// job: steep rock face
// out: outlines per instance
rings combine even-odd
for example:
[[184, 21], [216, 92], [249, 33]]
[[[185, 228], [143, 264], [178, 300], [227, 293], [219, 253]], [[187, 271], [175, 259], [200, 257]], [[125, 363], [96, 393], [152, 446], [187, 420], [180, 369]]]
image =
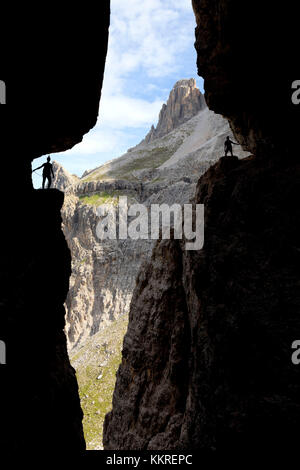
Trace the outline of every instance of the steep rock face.
[[[72, 256], [72, 273], [70, 281], [70, 287], [66, 301], [67, 320], [66, 327], [66, 332], [70, 348], [80, 345], [90, 336], [94, 335], [102, 328], [122, 315], [128, 312], [137, 274], [141, 264], [150, 257], [152, 245], [151, 240], [102, 240], [97, 237], [96, 227], [100, 220], [96, 205], [86, 204], [73, 194], [68, 194], [62, 211], [63, 223], [63, 228]], [[124, 189], [117, 194], [128, 197], [128, 206], [140, 200], [134, 198], [134, 193]], [[102, 201], [113, 208], [118, 201], [112, 197], [110, 201]]]
[[[131, 306], [129, 328], [124, 340], [123, 360], [118, 372], [112, 412], [107, 415], [104, 428], [105, 449], [231, 449], [267, 447], [281, 448], [286, 444], [295, 445], [298, 438], [300, 369], [291, 363], [291, 344], [300, 334], [299, 307], [299, 238], [297, 228], [299, 216], [299, 165], [296, 160], [297, 116], [300, 111], [290, 101], [290, 78], [297, 77], [296, 64], [286, 53], [296, 42], [296, 27], [290, 10], [276, 4], [270, 13], [269, 6], [256, 1], [218, 0], [192, 0], [197, 19], [196, 40], [199, 72], [205, 79], [206, 99], [209, 107], [227, 117], [236, 137], [254, 156], [240, 161], [234, 158], [222, 159], [200, 178], [194, 202], [205, 204], [205, 246], [200, 252], [186, 252], [178, 241], [158, 242], [148, 267], [139, 277]], [[280, 92], [275, 78], [279, 61], [282, 74]], [[283, 24], [290, 24], [286, 35], [277, 34]]]
[[[131, 306], [129, 326], [123, 345], [123, 361], [118, 372], [112, 412], [106, 416], [104, 432], [105, 449], [191, 449], [236, 448], [240, 446], [252, 446], [293, 439], [297, 434], [296, 426], [300, 418], [299, 408], [300, 372], [291, 362], [291, 342], [300, 334], [298, 290], [299, 243], [296, 226], [299, 215], [298, 199], [299, 191], [294, 176], [299, 174], [299, 167], [257, 165], [254, 157], [243, 160], [223, 158], [201, 177], [196, 192], [195, 203], [205, 203], [205, 247], [202, 251], [188, 252], [179, 241], [158, 241], [147, 269], [140, 272]], [[278, 185], [285, 189], [279, 194]]]
[[153, 126], [145, 138], [145, 142], [148, 143], [155, 139], [163, 136], [170, 132], [181, 124], [193, 117], [202, 109], [204, 109], [206, 105], [204, 97], [200, 91], [196, 86], [196, 82], [193, 78], [188, 80], [184, 79], [177, 82], [176, 83], [170, 93], [167, 103], [163, 105], [159, 115], [159, 120], [156, 128]]
[[[118, 196], [127, 197], [128, 208], [135, 203], [141, 203], [148, 207], [153, 203], [188, 203], [196, 184], [189, 181], [179, 181], [171, 186], [155, 184], [143, 185], [138, 183], [122, 181], [109, 182], [98, 182], [82, 183], [75, 188], [84, 194], [79, 198], [76, 194], [68, 192], [65, 196], [65, 201], [62, 211], [63, 229], [67, 242], [72, 254], [72, 272], [69, 291], [65, 302], [67, 314], [66, 319], [66, 332], [70, 350], [82, 346], [87, 339], [109, 324], [128, 312], [139, 269], [150, 257], [155, 243], [149, 235], [148, 239], [133, 240], [129, 238], [125, 240], [100, 240], [97, 236], [96, 227], [100, 220], [97, 210], [97, 204], [89, 203], [89, 198], [99, 197], [99, 204], [105, 204], [112, 208], [117, 208]], [[96, 192], [90, 192], [93, 187]], [[105, 193], [105, 197], [100, 196]]]
[[[0, 366], [0, 441], [1, 453], [10, 452], [14, 455], [43, 452], [47, 455], [62, 451], [71, 456], [85, 448], [82, 426], [82, 416], [75, 373], [69, 362], [64, 331], [64, 302], [67, 295], [71, 264], [70, 253], [61, 229], [60, 210], [63, 204], [63, 194], [56, 190], [38, 191], [33, 190], [31, 178], [31, 163], [33, 159], [47, 153], [63, 151], [75, 145], [96, 122], [106, 54], [109, 17], [109, 1], [104, 1], [96, 13], [91, 6], [72, 6], [65, 14], [61, 5], [46, 2], [42, 5], [12, 7], [12, 12], [2, 11], [7, 28], [1, 28], [1, 41], [10, 45], [2, 51], [1, 79], [5, 81], [7, 90], [7, 104], [0, 107], [2, 172], [5, 176], [1, 185], [2, 200], [12, 193], [15, 201], [20, 201], [16, 214], [7, 203], [2, 212], [5, 229], [1, 231], [1, 245], [3, 249], [1, 265], [0, 339], [6, 343], [7, 363]], [[85, 35], [78, 34], [84, 22], [90, 25]], [[12, 177], [14, 182], [13, 192], [9, 191]]]

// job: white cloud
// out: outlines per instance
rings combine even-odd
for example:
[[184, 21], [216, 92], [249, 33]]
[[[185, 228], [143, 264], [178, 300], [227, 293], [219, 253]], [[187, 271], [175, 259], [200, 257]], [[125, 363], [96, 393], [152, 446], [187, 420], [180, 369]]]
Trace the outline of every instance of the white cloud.
[[132, 98], [125, 95], [113, 95], [111, 96], [104, 96], [100, 106], [100, 113], [99, 126], [108, 125], [112, 128], [117, 128], [140, 127], [149, 126], [157, 120], [157, 117], [163, 103], [160, 99], [153, 102], [149, 102], [145, 100], [141, 99]]
[[118, 151], [125, 151], [124, 143], [128, 141], [128, 130], [134, 133], [134, 129], [144, 128], [148, 128], [157, 121], [157, 118], [162, 105], [162, 101], [149, 102], [145, 100], [132, 98], [122, 95], [117, 95], [113, 96], [104, 96], [101, 101], [100, 110], [100, 117], [96, 126], [84, 137], [83, 141], [64, 154], [83, 155], [99, 154], [111, 152], [112, 156], [117, 156]]
[[[120, 125], [124, 123], [123, 107], [127, 104], [129, 113], [128, 122], [131, 122], [131, 116], [141, 117], [141, 126], [150, 122], [145, 119], [145, 114], [149, 114], [150, 110], [157, 110], [157, 103], [162, 101], [161, 91], [152, 84], [152, 89], [158, 96], [148, 105], [132, 98], [133, 90], [128, 90], [128, 81], [148, 80], [174, 76], [174, 82], [183, 77], [180, 73], [185, 52], [193, 47], [195, 22], [192, 11], [191, 0], [144, 0], [112, 0], [111, 5], [112, 10], [108, 53], [101, 105], [101, 115], [104, 121], [112, 116], [117, 119], [116, 113], [112, 112], [108, 103], [112, 103], [112, 109], [116, 104], [116, 97], [120, 102]], [[144, 109], [145, 112], [134, 113], [137, 108]], [[157, 116], [151, 118], [153, 123]], [[137, 125], [135, 117], [133, 126]], [[134, 106], [131, 113], [130, 106]]]
[[195, 22], [193, 17], [191, 1], [187, 0], [176, 1], [172, 0], [128, 0], [112, 0], [112, 14], [111, 19], [109, 51], [107, 65], [107, 73], [123, 77], [137, 69], [144, 69], [152, 76], [156, 77], [163, 76], [180, 68], [178, 57], [180, 53], [190, 46], [190, 40], [193, 35]]

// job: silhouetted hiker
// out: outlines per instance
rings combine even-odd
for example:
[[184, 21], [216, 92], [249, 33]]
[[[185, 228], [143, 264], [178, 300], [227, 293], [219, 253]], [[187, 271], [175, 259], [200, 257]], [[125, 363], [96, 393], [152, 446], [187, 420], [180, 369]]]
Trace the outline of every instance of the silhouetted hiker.
[[241, 145], [230, 140], [230, 139], [229, 135], [225, 141], [224, 145], [225, 157], [226, 157], [229, 151], [231, 154], [232, 157], [233, 155], [232, 143], [234, 145]]
[[32, 171], [35, 171], [41, 168], [43, 168], [43, 179], [42, 188], [44, 189], [46, 179], [48, 180], [48, 184], [47, 188], [49, 188], [51, 187], [52, 177], [54, 178], [53, 166], [52, 165], [50, 162], [50, 156], [47, 157], [47, 162], [42, 165], [34, 170]]

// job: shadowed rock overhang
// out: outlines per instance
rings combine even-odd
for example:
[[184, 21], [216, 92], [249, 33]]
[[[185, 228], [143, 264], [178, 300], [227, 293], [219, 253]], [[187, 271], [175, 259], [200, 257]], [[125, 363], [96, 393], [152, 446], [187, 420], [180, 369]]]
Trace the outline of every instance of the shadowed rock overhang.
[[23, 452], [46, 452], [51, 454], [60, 451], [75, 453], [85, 448], [82, 426], [82, 416], [75, 373], [69, 362], [64, 331], [64, 302], [67, 294], [71, 265], [70, 254], [62, 232], [60, 210], [63, 203], [63, 194], [56, 190], [33, 191], [31, 177], [31, 160], [44, 154], [67, 150], [76, 144], [96, 124], [107, 48], [110, 2], [104, 0], [99, 7], [89, 4], [72, 4], [66, 13], [60, 4], [45, 2], [39, 5], [15, 5], [9, 10], [3, 6], [2, 17], [5, 24], [1, 29], [1, 79], [6, 83], [7, 103], [0, 107], [2, 185], [0, 189], [3, 200], [9, 196], [11, 202], [4, 205], [2, 217], [1, 245], [3, 249], [0, 274], [1, 282], [0, 337], [6, 344], [7, 364], [0, 367], [0, 451]]

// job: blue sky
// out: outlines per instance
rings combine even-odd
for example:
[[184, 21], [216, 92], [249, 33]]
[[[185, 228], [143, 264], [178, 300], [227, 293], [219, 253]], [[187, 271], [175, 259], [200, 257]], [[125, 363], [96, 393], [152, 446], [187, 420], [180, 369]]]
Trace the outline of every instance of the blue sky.
[[[194, 49], [194, 36], [195, 20], [190, 0], [111, 0], [111, 21], [108, 50], [99, 116], [96, 126], [88, 134], [83, 137], [83, 141], [68, 151], [51, 155], [52, 159], [58, 161], [71, 173], [81, 176], [85, 170], [94, 168], [111, 159], [122, 155], [128, 148], [137, 144], [145, 136], [152, 124], [156, 125], [161, 106], [167, 99], [170, 91], [177, 80], [184, 78], [196, 78], [198, 87], [203, 91], [203, 80], [197, 76], [196, 61], [196, 53]], [[34, 175], [34, 187], [41, 187], [41, 177]], [[45, 161], [45, 156], [34, 161], [33, 169]]]

